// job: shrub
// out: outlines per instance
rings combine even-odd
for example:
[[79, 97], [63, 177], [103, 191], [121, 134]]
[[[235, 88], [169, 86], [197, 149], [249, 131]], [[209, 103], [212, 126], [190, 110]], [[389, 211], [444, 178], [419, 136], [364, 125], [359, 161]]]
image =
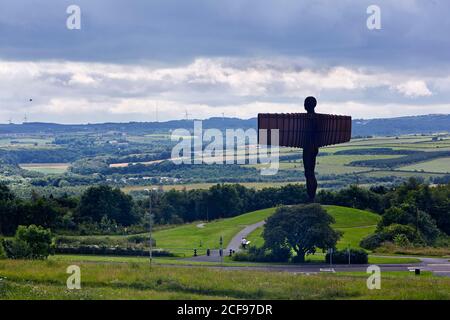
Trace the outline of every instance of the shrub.
[[[142, 244], [140, 243], [148, 244], [150, 239], [149, 235], [132, 235], [126, 238], [129, 243]], [[154, 247], [156, 244], [156, 243], [155, 239], [152, 239], [152, 243]]]
[[[99, 255], [122, 256], [149, 256], [149, 250], [147, 249], [131, 247], [113, 247], [93, 245], [85, 245], [75, 246], [65, 245], [61, 245], [56, 248], [56, 253], [61, 254], [69, 254], [92, 255]], [[160, 249], [152, 250], [152, 256], [157, 257], [172, 257], [176, 255], [168, 251]]]
[[408, 225], [392, 224], [383, 228], [376, 233], [368, 236], [361, 240], [360, 245], [363, 248], [369, 250], [374, 250], [379, 247], [385, 242], [390, 242], [401, 241], [397, 244], [400, 246], [407, 246], [411, 244], [419, 245], [423, 245], [425, 241], [423, 239], [420, 234], [417, 233], [414, 228]]
[[[332, 256], [332, 262], [336, 264], [348, 264], [349, 260], [349, 252], [350, 254], [350, 260], [351, 264], [367, 264], [368, 262], [368, 254], [364, 250], [358, 249], [350, 249], [349, 251], [345, 250], [339, 250], [333, 251]], [[331, 262], [330, 261], [330, 255], [331, 254], [327, 253], [325, 258], [327, 263]]]
[[26, 242], [20, 240], [14, 239], [10, 239], [12, 240], [4, 240], [3, 243], [7, 257], [11, 259], [31, 259], [31, 249]]
[[392, 224], [384, 228], [383, 231], [386, 235], [386, 239], [390, 241], [396, 239], [394, 238], [400, 235], [403, 235], [408, 241], [413, 242], [420, 239], [417, 239], [417, 234], [416, 229], [412, 227], [407, 225], [396, 224]]
[[381, 246], [381, 245], [385, 240], [385, 234], [381, 232], [377, 233], [375, 233], [367, 236], [360, 241], [360, 246], [365, 249], [370, 250], [374, 250], [379, 247]]
[[411, 243], [410, 242], [405, 234], [399, 234], [395, 236], [393, 240], [394, 240], [394, 244], [401, 247], [409, 247]]
[[3, 241], [7, 257], [13, 259], [45, 259], [51, 254], [53, 254], [53, 247], [51, 231], [42, 227], [34, 225], [27, 226], [19, 226], [13, 239]]
[[286, 248], [282, 248], [275, 250], [271, 250], [264, 247], [255, 247], [251, 246], [247, 251], [241, 251], [235, 254], [232, 258], [233, 260], [238, 261], [263, 262], [287, 262], [291, 255], [290, 249]]

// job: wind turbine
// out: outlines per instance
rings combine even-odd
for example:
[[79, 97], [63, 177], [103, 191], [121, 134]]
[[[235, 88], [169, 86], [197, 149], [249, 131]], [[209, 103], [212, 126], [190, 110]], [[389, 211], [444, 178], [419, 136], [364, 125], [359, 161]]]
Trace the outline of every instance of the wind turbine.
[[189, 115], [191, 114], [189, 114], [187, 109], [185, 109], [185, 116], [186, 120], [189, 120]]

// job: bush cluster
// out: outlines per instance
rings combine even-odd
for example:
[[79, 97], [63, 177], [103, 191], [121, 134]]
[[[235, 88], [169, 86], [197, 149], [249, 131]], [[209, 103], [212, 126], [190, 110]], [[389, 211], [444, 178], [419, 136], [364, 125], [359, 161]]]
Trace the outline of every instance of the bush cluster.
[[52, 235], [50, 230], [36, 225], [27, 226], [19, 226], [13, 239], [6, 239], [2, 240], [2, 245], [7, 257], [11, 259], [45, 259], [50, 255], [54, 253], [54, 245], [52, 241]]
[[[349, 250], [337, 250], [333, 251], [332, 256], [332, 263], [335, 264], [348, 264], [349, 262], [349, 254], [350, 256], [350, 263], [353, 264], [367, 264], [368, 262], [368, 254], [364, 250], [358, 249], [351, 249]], [[326, 263], [330, 263], [330, 253], [326, 253], [325, 259]]]

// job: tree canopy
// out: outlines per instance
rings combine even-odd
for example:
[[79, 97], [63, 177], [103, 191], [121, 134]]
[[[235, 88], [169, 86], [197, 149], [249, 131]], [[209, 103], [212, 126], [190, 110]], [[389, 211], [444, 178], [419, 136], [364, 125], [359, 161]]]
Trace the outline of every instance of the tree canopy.
[[268, 218], [263, 234], [265, 245], [273, 251], [284, 250], [287, 248], [294, 250], [296, 254], [295, 260], [299, 262], [304, 262], [306, 254], [314, 254], [317, 248], [324, 250], [328, 248], [335, 248], [336, 244], [339, 239], [341, 234], [332, 228], [330, 224], [334, 223], [334, 218], [330, 215], [318, 204], [309, 204], [307, 205], [285, 206], [278, 209], [275, 214]]

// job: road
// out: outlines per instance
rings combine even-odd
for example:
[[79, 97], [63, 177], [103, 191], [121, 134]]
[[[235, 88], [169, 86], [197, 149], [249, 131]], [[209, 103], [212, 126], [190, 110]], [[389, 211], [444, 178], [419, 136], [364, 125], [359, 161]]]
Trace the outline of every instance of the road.
[[[379, 264], [381, 271], [406, 271], [418, 268], [424, 271], [430, 271], [439, 276], [446, 276], [450, 277], [450, 263], [449, 259], [411, 256], [401, 256], [405, 258], [415, 258], [421, 260], [421, 263], [389, 264]], [[329, 272], [325, 269], [330, 269], [330, 264], [308, 264], [299, 265], [280, 265], [268, 264], [266, 265], [260, 264], [252, 266], [207, 266], [213, 268], [221, 268], [229, 270], [255, 270], [279, 272], [310, 273]], [[260, 222], [247, 226], [234, 236], [226, 248], [223, 254], [228, 255], [230, 250], [239, 251], [242, 238], [247, 236], [256, 229], [264, 225], [265, 221]], [[218, 250], [211, 250], [211, 255], [186, 258], [185, 260], [200, 262], [221, 262], [221, 258]], [[333, 271], [338, 272], [352, 271], [355, 272], [366, 272], [368, 265], [353, 265], [332, 265]], [[378, 256], [381, 257], [390, 257], [388, 256]]]

